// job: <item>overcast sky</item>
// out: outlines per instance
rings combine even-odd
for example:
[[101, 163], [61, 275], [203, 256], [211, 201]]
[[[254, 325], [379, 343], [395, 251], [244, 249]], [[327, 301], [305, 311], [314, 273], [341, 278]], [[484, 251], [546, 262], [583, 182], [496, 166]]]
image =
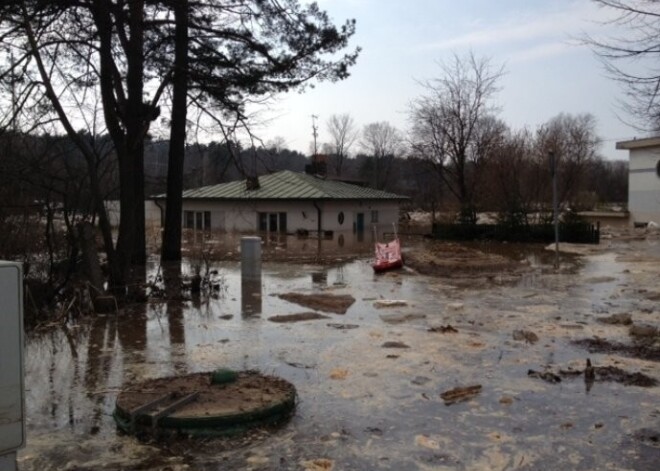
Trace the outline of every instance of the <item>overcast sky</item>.
[[257, 130], [265, 142], [277, 136], [284, 138], [287, 146], [308, 154], [312, 140], [311, 114], [319, 116], [319, 144], [329, 140], [325, 122], [331, 114], [350, 113], [360, 127], [371, 122], [388, 121], [403, 131], [408, 129], [408, 104], [423, 91], [417, 81], [439, 76], [438, 62], [448, 59], [454, 53], [462, 56], [472, 50], [476, 56], [489, 56], [495, 65], [505, 65], [506, 75], [500, 80], [501, 89], [496, 98], [501, 109], [500, 117], [514, 129], [525, 127], [533, 129], [560, 113], [592, 113], [597, 119], [599, 136], [604, 140], [600, 150], [607, 159], [626, 159], [628, 153], [614, 150], [615, 141], [631, 138], [638, 134], [616, 116], [622, 114], [616, 100], [623, 98], [619, 86], [605, 76], [602, 66], [589, 48], [578, 44], [575, 38], [585, 33], [600, 35], [607, 31], [602, 22], [611, 14], [587, 0], [323, 0], [319, 2], [337, 25], [355, 17], [357, 30], [350, 47], [361, 46], [362, 52], [349, 78], [339, 83], [322, 83], [302, 94], [292, 93], [281, 96], [268, 112], [269, 124]]

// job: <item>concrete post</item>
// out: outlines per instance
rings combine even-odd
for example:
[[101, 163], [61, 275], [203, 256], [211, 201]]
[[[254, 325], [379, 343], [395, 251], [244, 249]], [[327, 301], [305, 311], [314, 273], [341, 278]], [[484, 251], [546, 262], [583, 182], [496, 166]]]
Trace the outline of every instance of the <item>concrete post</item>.
[[241, 237], [241, 272], [242, 278], [261, 278], [261, 237]]

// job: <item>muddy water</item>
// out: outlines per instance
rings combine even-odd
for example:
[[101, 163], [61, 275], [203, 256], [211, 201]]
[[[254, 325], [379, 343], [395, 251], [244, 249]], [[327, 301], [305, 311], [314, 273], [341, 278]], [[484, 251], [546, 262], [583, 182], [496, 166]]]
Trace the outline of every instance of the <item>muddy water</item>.
[[[651, 243], [616, 244], [584, 258], [562, 258], [562, 269], [555, 274], [542, 254], [531, 258], [530, 270], [518, 276], [518, 283], [500, 285], [486, 278], [475, 278], [472, 287], [452, 285], [452, 278], [425, 277], [407, 271], [375, 277], [366, 258], [334, 267], [265, 263], [260, 293], [241, 288], [239, 266], [235, 261], [216, 264], [225, 284], [215, 299], [157, 303], [129, 308], [119, 316], [99, 317], [83, 324], [31, 336], [26, 347], [28, 445], [19, 455], [21, 470], [74, 469], [313, 469], [313, 459], [330, 459], [336, 470], [485, 470], [612, 469], [657, 470], [660, 462], [660, 389], [596, 382], [588, 391], [582, 376], [553, 384], [527, 376], [528, 369], [582, 367], [587, 356], [598, 366], [614, 366], [660, 379], [659, 363], [605, 354], [591, 354], [571, 344], [572, 340], [596, 336], [629, 343], [626, 327], [598, 323], [598, 317], [630, 311], [634, 321], [660, 325], [660, 311], [647, 294], [657, 288], [659, 253]], [[283, 427], [243, 439], [161, 444], [142, 443], [117, 433], [111, 415], [118, 390], [134, 381], [175, 374], [210, 370], [220, 366], [241, 369], [255, 369], [290, 380], [298, 388], [299, 400], [295, 416]], [[357, 300], [344, 315], [325, 313], [332, 318], [285, 324], [267, 321], [271, 316], [308, 311], [274, 296], [289, 291], [304, 293], [324, 292], [353, 295]], [[440, 397], [443, 390], [481, 384], [481, 392], [468, 401], [446, 406]], [[532, 330], [540, 339], [535, 344], [512, 340], [515, 329]], [[377, 309], [373, 302], [379, 299], [407, 300], [407, 306]], [[427, 327], [450, 324], [459, 332], [445, 334], [428, 332]], [[350, 323], [360, 327], [341, 331], [327, 324]], [[402, 342], [411, 348], [381, 348], [385, 342]]]

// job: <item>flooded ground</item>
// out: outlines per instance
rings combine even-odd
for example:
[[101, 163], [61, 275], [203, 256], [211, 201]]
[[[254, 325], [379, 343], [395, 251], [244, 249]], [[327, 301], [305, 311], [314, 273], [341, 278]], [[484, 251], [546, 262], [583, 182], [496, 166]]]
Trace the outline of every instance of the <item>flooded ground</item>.
[[[74, 325], [29, 335], [26, 362], [28, 443], [19, 454], [20, 470], [107, 469], [422, 470], [657, 470], [660, 459], [660, 387], [634, 385], [596, 374], [591, 380], [582, 373], [588, 357], [595, 367], [660, 380], [659, 361], [614, 351], [591, 352], [579, 341], [594, 339], [658, 349], [658, 334], [641, 338], [629, 336], [630, 325], [598, 321], [613, 314], [628, 313], [634, 325], [660, 326], [660, 239], [651, 237], [641, 240], [607, 240], [584, 255], [562, 255], [560, 270], [552, 270], [553, 255], [535, 247], [510, 244], [462, 246], [413, 238], [404, 243], [413, 268], [432, 261], [441, 268], [422, 274], [411, 268], [379, 276], [373, 275], [369, 260], [371, 241], [359, 241], [347, 251], [321, 257], [311, 249], [304, 259], [318, 263], [283, 263], [280, 257], [266, 257], [260, 285], [241, 286], [240, 265], [233, 257], [211, 263], [223, 281], [214, 298], [135, 305], [117, 315], [102, 316]], [[297, 413], [281, 428], [256, 432], [246, 437], [151, 444], [118, 433], [111, 415], [118, 392], [131, 383], [150, 378], [212, 370], [219, 367], [256, 370], [288, 380], [298, 388]], [[268, 318], [307, 312], [311, 310], [277, 296], [285, 293], [346, 295], [356, 298], [344, 315], [317, 310], [326, 317], [302, 315], [300, 322], [272, 322]], [[293, 251], [293, 258], [301, 261], [300, 243], [317, 244], [311, 239], [274, 244], [273, 253]], [[471, 394], [448, 404], [440, 394], [467, 387]], [[460, 266], [471, 257], [487, 260], [488, 269]], [[560, 382], [544, 380], [546, 374], [558, 375]]]

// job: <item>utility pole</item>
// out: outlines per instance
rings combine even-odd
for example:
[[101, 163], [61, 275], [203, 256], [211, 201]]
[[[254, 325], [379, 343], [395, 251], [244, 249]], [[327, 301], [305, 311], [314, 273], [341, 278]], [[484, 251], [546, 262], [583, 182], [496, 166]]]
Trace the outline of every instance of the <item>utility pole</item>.
[[317, 148], [318, 125], [317, 127], [316, 121], [318, 118], [318, 116], [313, 114], [311, 115], [312, 119], [312, 126], [314, 142], [314, 155], [315, 157], [318, 153]]
[[557, 174], [556, 176], [557, 164], [556, 157], [554, 151], [549, 151], [548, 155], [549, 159], [550, 169], [552, 177], [553, 203], [553, 220], [554, 226], [555, 248], [555, 253], [554, 268], [559, 269], [559, 238], [558, 215], [558, 206], [557, 183]]

